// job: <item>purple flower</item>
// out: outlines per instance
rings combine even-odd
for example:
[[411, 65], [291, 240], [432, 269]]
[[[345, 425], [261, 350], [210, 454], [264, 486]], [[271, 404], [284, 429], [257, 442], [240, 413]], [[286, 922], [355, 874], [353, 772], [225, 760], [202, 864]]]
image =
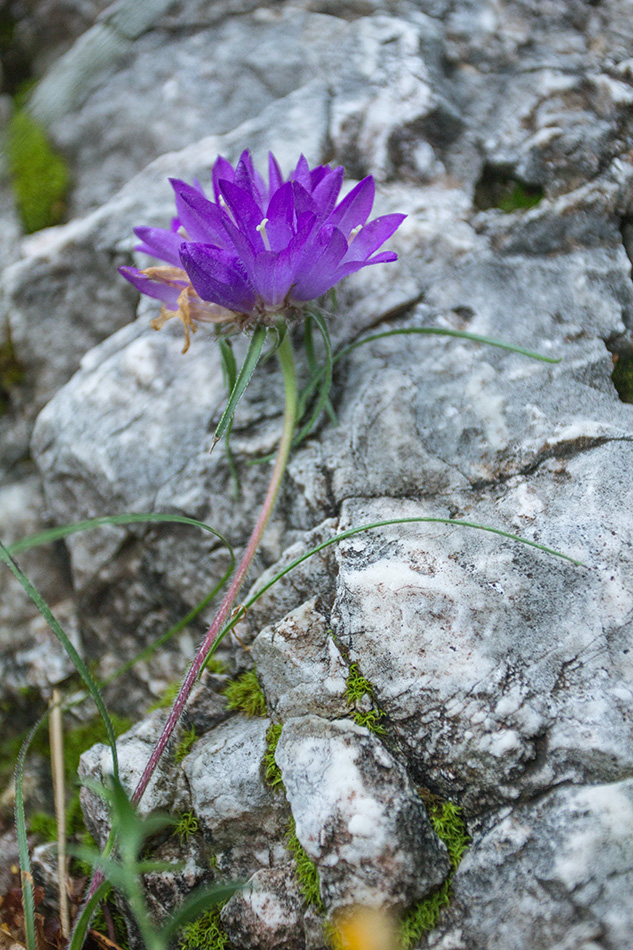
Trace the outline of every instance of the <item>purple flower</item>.
[[385, 215], [368, 222], [376, 190], [371, 175], [361, 181], [337, 204], [344, 170], [323, 165], [310, 169], [303, 155], [286, 182], [273, 155], [269, 155], [268, 185], [255, 169], [249, 152], [244, 150], [234, 170], [227, 160], [219, 156], [212, 169], [213, 200], [208, 199], [198, 181], [193, 186], [172, 178], [177, 214], [169, 230], [144, 226], [134, 230], [141, 243], [136, 248], [166, 263], [140, 271], [132, 267], [120, 267], [120, 272], [143, 293], [163, 301], [161, 317], [151, 323], [157, 328], [174, 315], [184, 322], [187, 349], [190, 333], [199, 321], [241, 327], [275, 323], [281, 313], [302, 308], [305, 303], [324, 294], [347, 275], [371, 264], [397, 260], [397, 255], [390, 251], [376, 253], [407, 216], [400, 214]]

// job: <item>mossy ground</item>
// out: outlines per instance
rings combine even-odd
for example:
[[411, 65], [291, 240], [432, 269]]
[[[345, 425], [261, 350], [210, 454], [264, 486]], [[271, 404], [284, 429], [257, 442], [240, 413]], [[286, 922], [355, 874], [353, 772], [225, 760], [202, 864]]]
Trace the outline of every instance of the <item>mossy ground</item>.
[[307, 904], [321, 912], [326, 912], [320, 896], [318, 871], [314, 862], [310, 859], [297, 837], [294, 819], [290, 820], [285, 840], [286, 847], [293, 856], [296, 864], [296, 878], [299, 889]]
[[446, 846], [451, 864], [451, 871], [448, 878], [430, 895], [410, 908], [402, 920], [400, 927], [401, 950], [408, 950], [416, 944], [425, 933], [433, 929], [437, 925], [441, 911], [449, 905], [452, 897], [452, 876], [459, 864], [470, 842], [470, 838], [462, 814], [461, 808], [450, 801], [444, 801], [428, 795], [426, 804], [430, 820], [437, 834]]
[[266, 704], [265, 697], [258, 679], [256, 669], [246, 671], [228, 685], [222, 692], [226, 699], [227, 709], [243, 712], [250, 717], [258, 716], [262, 717], [266, 715]]
[[228, 936], [225, 932], [220, 919], [221, 906], [216, 906], [206, 912], [194, 921], [184, 927], [178, 942], [178, 950], [225, 950], [229, 944]]
[[267, 746], [263, 761], [265, 769], [265, 780], [267, 785], [272, 788], [278, 788], [285, 791], [283, 783], [282, 773], [277, 764], [275, 758], [275, 752], [283, 727], [281, 723], [273, 723], [268, 729], [266, 734]]
[[9, 169], [16, 205], [26, 232], [31, 233], [61, 223], [64, 219], [66, 208], [66, 199], [70, 182], [69, 172], [64, 160], [51, 146], [44, 130], [27, 112], [17, 107], [9, 123], [6, 146]]
[[344, 697], [349, 708], [353, 719], [358, 725], [365, 727], [377, 735], [385, 734], [385, 729], [381, 724], [384, 714], [375, 703], [373, 687], [369, 680], [362, 676], [357, 663], [353, 663], [349, 668]]

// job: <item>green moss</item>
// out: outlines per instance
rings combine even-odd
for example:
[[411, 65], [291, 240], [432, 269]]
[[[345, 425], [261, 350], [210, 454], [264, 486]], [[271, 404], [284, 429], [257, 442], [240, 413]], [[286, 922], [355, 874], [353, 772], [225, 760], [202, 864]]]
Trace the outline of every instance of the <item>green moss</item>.
[[[106, 901], [111, 920], [114, 926], [115, 942], [122, 950], [129, 950], [129, 946], [127, 926], [124, 917], [116, 907], [112, 901]], [[90, 925], [91, 929], [109, 938], [110, 934], [103, 909], [103, 904], [100, 903]], [[91, 874], [93, 869], [89, 869]], [[94, 940], [90, 942], [94, 945]]]
[[626, 403], [633, 403], [633, 356], [614, 355], [613, 359], [614, 365], [612, 375], [612, 379], [615, 387], [621, 400]]
[[57, 841], [57, 826], [56, 819], [52, 816], [42, 811], [37, 811], [29, 816], [28, 823], [30, 832], [45, 842], [53, 842]]
[[410, 909], [401, 922], [400, 931], [402, 950], [408, 950], [418, 942], [423, 934], [433, 929], [437, 924], [441, 911], [450, 904], [452, 893], [452, 876], [471, 840], [462, 816], [462, 808], [449, 801], [444, 801], [429, 795], [427, 802], [427, 810], [434, 829], [446, 846], [451, 864], [451, 871], [447, 879], [431, 894]]
[[227, 709], [240, 711], [251, 717], [266, 715], [266, 705], [265, 698], [257, 677], [256, 670], [252, 669], [242, 674], [224, 689], [223, 693], [227, 701]]
[[281, 723], [273, 723], [268, 729], [266, 734], [267, 746], [263, 759], [265, 770], [265, 780], [267, 785], [272, 788], [278, 788], [285, 791], [282, 774], [275, 760], [275, 752], [283, 727]]
[[174, 829], [174, 834], [180, 838], [181, 842], [187, 840], [199, 830], [199, 822], [197, 816], [191, 812], [179, 812], [176, 817], [176, 821]]
[[69, 186], [69, 176], [66, 164], [60, 155], [52, 149], [43, 128], [26, 112], [16, 109], [9, 123], [7, 142], [8, 163], [16, 204], [25, 229], [29, 233], [60, 223], [64, 217], [66, 208], [65, 201]]
[[190, 752], [197, 738], [195, 726], [191, 726], [188, 730], [185, 731], [176, 745], [174, 751], [174, 759], [176, 763], [180, 763]]
[[320, 895], [318, 870], [315, 864], [308, 856], [296, 835], [296, 829], [294, 819], [290, 821], [285, 840], [288, 851], [293, 855], [296, 865], [296, 877], [299, 888], [307, 904], [316, 908], [319, 912], [324, 913], [325, 908]]
[[[373, 687], [369, 680], [361, 675], [357, 663], [352, 663], [349, 669], [344, 697], [348, 706], [352, 711], [352, 718], [359, 725], [367, 728], [374, 733], [380, 735], [385, 733], [384, 727], [380, 724], [385, 714], [374, 704]], [[372, 705], [372, 709], [363, 709], [362, 705], [367, 705], [367, 699]]]
[[481, 177], [475, 189], [474, 198], [475, 207], [480, 210], [486, 210], [492, 208], [498, 208], [507, 213], [529, 209], [539, 204], [544, 195], [542, 188], [524, 183], [503, 170], [490, 166], [485, 166]]
[[178, 944], [178, 950], [224, 950], [229, 944], [228, 937], [224, 930], [220, 918], [221, 907], [217, 905], [210, 910], [206, 912], [194, 921], [184, 927], [181, 933]]

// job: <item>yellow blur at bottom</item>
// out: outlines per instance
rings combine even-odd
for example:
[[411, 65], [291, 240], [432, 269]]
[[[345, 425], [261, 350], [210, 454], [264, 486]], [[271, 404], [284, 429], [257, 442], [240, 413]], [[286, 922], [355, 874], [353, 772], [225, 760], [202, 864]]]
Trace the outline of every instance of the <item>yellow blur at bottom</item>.
[[340, 950], [398, 950], [399, 944], [396, 927], [392, 918], [385, 912], [374, 908], [360, 907], [337, 913], [334, 923], [336, 934], [335, 942]]

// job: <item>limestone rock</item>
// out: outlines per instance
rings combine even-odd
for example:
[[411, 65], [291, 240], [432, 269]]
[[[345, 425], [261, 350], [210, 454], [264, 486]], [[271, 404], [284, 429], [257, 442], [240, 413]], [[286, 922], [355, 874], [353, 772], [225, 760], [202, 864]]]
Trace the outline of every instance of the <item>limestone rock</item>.
[[221, 920], [232, 943], [246, 950], [257, 948], [263, 950], [291, 950], [303, 944], [304, 939], [302, 919], [305, 909], [296, 881], [293, 864], [273, 869], [263, 869], [254, 874], [245, 888], [237, 892], [222, 910]]
[[633, 783], [628, 780], [617, 783], [562, 788], [553, 791], [538, 801], [500, 814], [477, 835], [454, 878], [455, 900], [462, 913], [459, 932], [439, 934], [427, 944], [435, 950], [516, 950], [528, 946], [534, 950], [561, 950], [569, 948], [626, 947], [632, 927], [632, 909], [625, 896], [631, 885], [632, 871], [630, 857], [633, 840]]
[[239, 876], [276, 863], [286, 854], [281, 841], [284, 826], [287, 822], [287, 810], [283, 801], [265, 784], [263, 774], [263, 757], [266, 750], [266, 733], [271, 721], [260, 718], [249, 719], [241, 714], [212, 730], [195, 743], [191, 753], [183, 760], [183, 769], [191, 794], [191, 806], [204, 834], [209, 835], [221, 871], [230, 868], [233, 876]]
[[415, 793], [405, 771], [372, 733], [349, 720], [327, 721], [313, 715], [285, 722], [275, 757], [280, 768], [295, 821], [297, 837], [319, 870], [322, 896], [329, 910], [356, 904], [400, 909], [424, 896], [446, 876], [449, 866], [444, 846], [436, 837], [429, 823], [424, 806]]

